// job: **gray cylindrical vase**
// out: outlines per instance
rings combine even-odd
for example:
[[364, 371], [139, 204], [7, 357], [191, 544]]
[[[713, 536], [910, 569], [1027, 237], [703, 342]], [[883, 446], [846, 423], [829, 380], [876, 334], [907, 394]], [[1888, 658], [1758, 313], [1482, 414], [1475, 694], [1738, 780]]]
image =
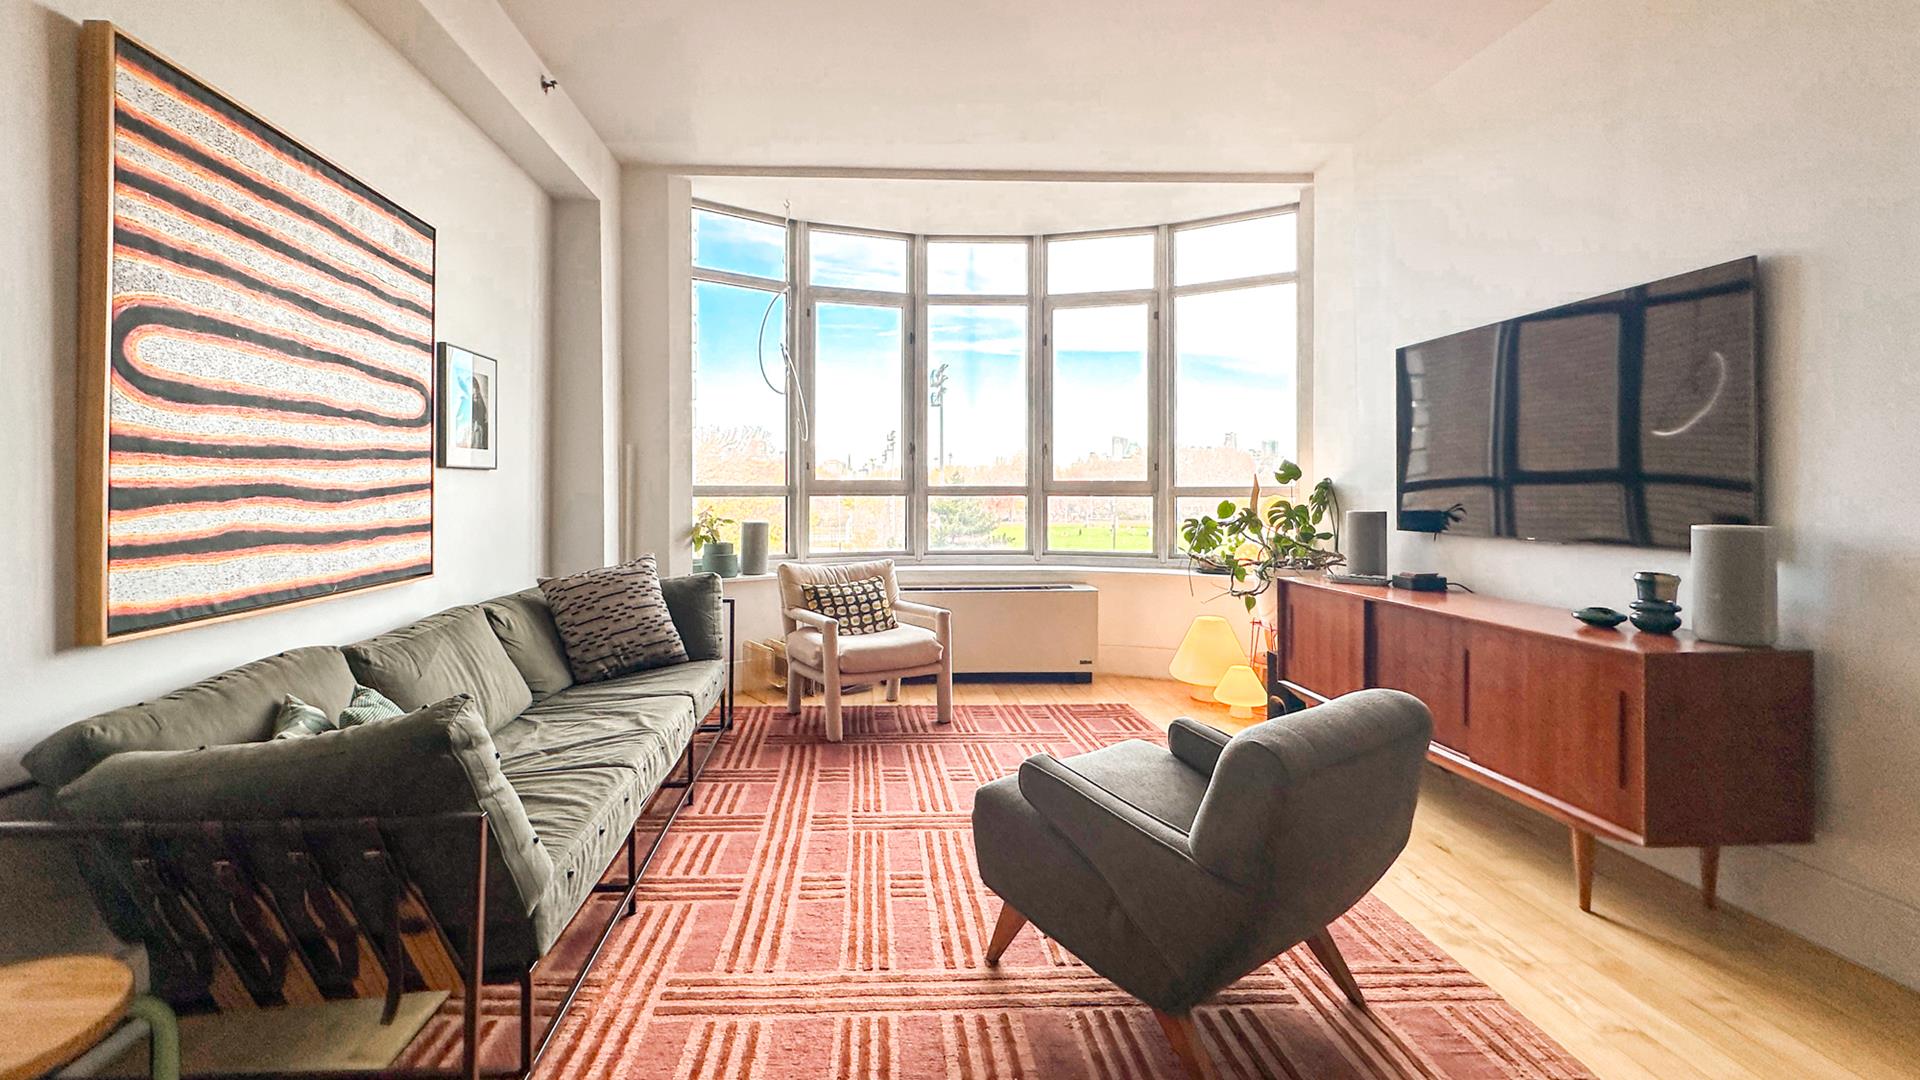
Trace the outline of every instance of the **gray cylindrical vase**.
[[1342, 546], [1348, 560], [1344, 569], [1347, 574], [1366, 576], [1383, 576], [1387, 574], [1388, 516], [1385, 511], [1356, 511], [1346, 511]]
[[741, 525], [740, 560], [740, 572], [747, 575], [757, 575], [766, 573], [767, 567], [770, 524], [765, 521], [743, 521]]

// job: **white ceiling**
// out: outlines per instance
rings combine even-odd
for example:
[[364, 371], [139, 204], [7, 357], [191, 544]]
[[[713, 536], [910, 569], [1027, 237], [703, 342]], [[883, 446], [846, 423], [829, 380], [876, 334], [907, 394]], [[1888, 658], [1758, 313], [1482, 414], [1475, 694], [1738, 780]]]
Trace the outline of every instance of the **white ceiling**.
[[1161, 0], [829, 0], [779, 5], [749, 0], [501, 0], [504, 7], [616, 155], [627, 161], [683, 164], [985, 169], [1307, 171], [1320, 164], [1331, 146], [1352, 141], [1412, 94], [1431, 85], [1537, 10], [1546, 0]]
[[1042, 182], [694, 176], [691, 181], [694, 196], [716, 203], [819, 223], [921, 234], [978, 235], [1007, 234], [1034, 235], [1181, 222], [1298, 202], [1299, 188], [1293, 185], [1242, 183], [1176, 183]]

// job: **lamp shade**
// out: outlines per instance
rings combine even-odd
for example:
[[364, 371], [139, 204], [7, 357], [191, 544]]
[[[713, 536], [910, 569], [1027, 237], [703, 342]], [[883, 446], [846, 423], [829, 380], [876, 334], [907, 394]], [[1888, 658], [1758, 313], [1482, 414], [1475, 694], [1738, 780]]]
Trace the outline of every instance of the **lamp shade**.
[[1168, 669], [1172, 677], [1192, 686], [1191, 696], [1197, 700], [1212, 700], [1212, 690], [1231, 666], [1245, 664], [1246, 658], [1231, 625], [1221, 616], [1205, 615], [1194, 618]]
[[1253, 716], [1253, 708], [1257, 706], [1264, 707], [1268, 700], [1267, 691], [1251, 668], [1245, 664], [1236, 664], [1227, 670], [1213, 691], [1214, 700], [1230, 706], [1230, 715], [1239, 718], [1249, 718]]

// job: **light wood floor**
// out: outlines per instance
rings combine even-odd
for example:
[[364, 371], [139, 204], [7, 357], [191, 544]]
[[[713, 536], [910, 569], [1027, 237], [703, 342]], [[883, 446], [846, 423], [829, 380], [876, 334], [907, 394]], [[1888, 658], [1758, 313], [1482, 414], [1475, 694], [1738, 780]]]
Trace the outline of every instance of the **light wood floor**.
[[[1575, 905], [1565, 829], [1438, 770], [1430, 768], [1409, 848], [1375, 893], [1606, 1079], [1920, 1077], [1920, 995], [1736, 910], [1704, 911], [1690, 887], [1604, 846], [1598, 855], [1594, 915], [1582, 914]], [[1225, 709], [1189, 701], [1183, 686], [1167, 681], [1104, 676], [1090, 685], [960, 683], [955, 692], [959, 703], [1126, 701], [1157, 724], [1185, 714], [1236, 730]], [[931, 702], [931, 686], [908, 686], [904, 701]], [[742, 701], [784, 702], [777, 693], [748, 694]], [[847, 697], [851, 703], [879, 702], [873, 691]]]

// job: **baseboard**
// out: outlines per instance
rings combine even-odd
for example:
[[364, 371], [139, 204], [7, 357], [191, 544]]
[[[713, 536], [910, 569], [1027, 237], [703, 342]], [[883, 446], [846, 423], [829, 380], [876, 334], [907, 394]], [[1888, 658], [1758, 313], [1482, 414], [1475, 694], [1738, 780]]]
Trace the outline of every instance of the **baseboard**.
[[[1860, 885], [1797, 857], [1791, 849], [1776, 847], [1731, 847], [1723, 850], [1718, 886], [1720, 901], [1788, 931], [1847, 960], [1911, 988], [1920, 989], [1920, 908]], [[1650, 849], [1611, 845], [1634, 858], [1691, 885], [1698, 886], [1697, 853], [1692, 849]]]

